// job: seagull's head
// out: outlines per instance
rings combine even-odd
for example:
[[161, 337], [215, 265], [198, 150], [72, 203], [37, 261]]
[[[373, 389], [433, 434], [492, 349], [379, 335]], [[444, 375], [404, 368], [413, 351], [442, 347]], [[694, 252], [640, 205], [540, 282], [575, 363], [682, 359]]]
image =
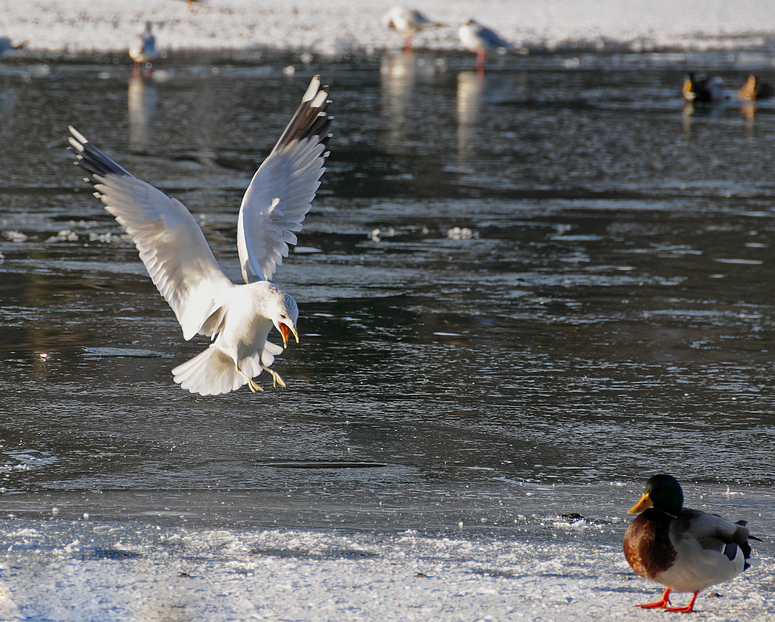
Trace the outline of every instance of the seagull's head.
[[298, 305], [293, 297], [278, 290], [277, 291], [278, 295], [274, 299], [274, 304], [271, 310], [271, 318], [275, 327], [282, 335], [284, 347], [287, 347], [288, 336], [292, 333], [298, 344], [299, 340], [296, 328], [296, 324], [298, 317]]

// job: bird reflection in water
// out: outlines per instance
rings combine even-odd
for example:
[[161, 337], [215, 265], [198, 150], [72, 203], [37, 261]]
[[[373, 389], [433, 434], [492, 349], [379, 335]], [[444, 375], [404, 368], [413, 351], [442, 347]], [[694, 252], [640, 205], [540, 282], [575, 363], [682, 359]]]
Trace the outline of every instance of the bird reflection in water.
[[769, 99], [775, 96], [775, 87], [768, 83], [762, 80], [756, 74], [751, 74], [738, 92], [738, 99], [742, 101], [741, 110], [746, 123], [746, 131], [753, 131], [757, 102], [762, 100]]
[[128, 88], [128, 110], [129, 144], [130, 151], [135, 153], [147, 151], [149, 136], [149, 129], [157, 106], [157, 88], [153, 80], [139, 76], [132, 76], [129, 81]]
[[383, 103], [383, 109], [389, 119], [387, 137], [389, 150], [395, 153], [405, 152], [409, 142], [416, 140], [416, 127], [411, 117], [417, 114], [419, 107], [412, 104], [415, 88], [419, 75], [426, 72], [434, 73], [433, 64], [425, 55], [417, 55], [411, 50], [392, 50], [382, 56], [380, 63], [380, 68]]
[[485, 81], [484, 74], [474, 71], [463, 71], [458, 74], [457, 91], [457, 130], [458, 156], [461, 161], [469, 158], [474, 148], [479, 128], [478, 124], [481, 114]]
[[699, 104], [689, 101], [685, 102], [682, 114], [682, 125], [683, 133], [687, 135], [691, 133], [692, 125], [695, 117], [700, 118], [723, 117], [725, 109], [724, 101], [712, 104], [704, 103]]

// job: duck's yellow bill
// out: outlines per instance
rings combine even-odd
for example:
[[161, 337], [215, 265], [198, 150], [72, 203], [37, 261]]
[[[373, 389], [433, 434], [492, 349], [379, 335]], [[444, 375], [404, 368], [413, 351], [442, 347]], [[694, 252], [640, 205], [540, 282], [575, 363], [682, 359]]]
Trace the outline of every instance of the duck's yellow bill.
[[695, 96], [693, 89], [692, 81], [690, 79], [686, 79], [683, 85], [682, 90], [683, 95], [687, 99], [694, 100]]
[[653, 506], [653, 502], [649, 496], [648, 493], [644, 493], [638, 503], [629, 510], [629, 514], [636, 514], [644, 511], [649, 508]]

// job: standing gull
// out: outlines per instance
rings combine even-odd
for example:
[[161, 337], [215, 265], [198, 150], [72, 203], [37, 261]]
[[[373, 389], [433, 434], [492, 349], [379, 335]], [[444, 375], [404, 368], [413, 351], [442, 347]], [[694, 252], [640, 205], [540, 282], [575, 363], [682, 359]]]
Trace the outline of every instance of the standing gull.
[[148, 63], [150, 74], [150, 64], [158, 55], [156, 48], [155, 36], [152, 33], [152, 23], [147, 21], [143, 32], [138, 35], [130, 47], [128, 52], [134, 63], [133, 75], [139, 76], [141, 72], [141, 68], [144, 63]]
[[412, 40], [414, 35], [426, 29], [446, 26], [446, 24], [433, 21], [420, 11], [403, 6], [394, 6], [387, 11], [383, 16], [382, 21], [387, 28], [392, 29], [406, 36], [404, 47], [405, 50], [410, 50], [412, 46]]
[[502, 38], [492, 30], [480, 24], [475, 19], [470, 19], [465, 23], [460, 25], [459, 30], [459, 38], [464, 47], [470, 51], [477, 53], [477, 71], [483, 74], [484, 68], [485, 54], [487, 50], [492, 50], [500, 48], [505, 48], [509, 50], [514, 50], [514, 46], [510, 43]]
[[331, 117], [326, 114], [328, 90], [315, 75], [303, 97], [302, 102], [267, 159], [261, 164], [246, 191], [240, 208], [237, 231], [239, 259], [245, 284], [235, 284], [225, 275], [215, 259], [198, 224], [184, 205], [131, 174], [92, 144], [72, 126], [69, 141], [76, 154], [76, 164], [84, 170], [106, 208], [132, 238], [154, 284], [175, 313], [187, 341], [198, 333], [212, 338], [210, 348], [172, 370], [175, 381], [189, 391], [203, 395], [225, 394], [247, 384], [253, 392], [262, 390], [252, 379], [264, 370], [272, 376], [274, 385], [286, 386], [278, 374], [269, 368], [282, 348], [266, 340], [273, 325], [281, 333], [285, 347], [292, 332], [298, 343], [296, 324], [299, 310], [295, 300], [268, 280], [297, 241], [295, 233], [301, 230], [324, 171]]

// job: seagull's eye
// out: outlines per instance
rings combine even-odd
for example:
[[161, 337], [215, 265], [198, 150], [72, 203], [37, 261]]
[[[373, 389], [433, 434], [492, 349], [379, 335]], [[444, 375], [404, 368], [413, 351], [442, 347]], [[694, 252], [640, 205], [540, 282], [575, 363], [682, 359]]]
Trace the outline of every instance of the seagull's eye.
[[280, 315], [281, 319], [287, 319], [287, 315], [286, 314], [282, 314]]

